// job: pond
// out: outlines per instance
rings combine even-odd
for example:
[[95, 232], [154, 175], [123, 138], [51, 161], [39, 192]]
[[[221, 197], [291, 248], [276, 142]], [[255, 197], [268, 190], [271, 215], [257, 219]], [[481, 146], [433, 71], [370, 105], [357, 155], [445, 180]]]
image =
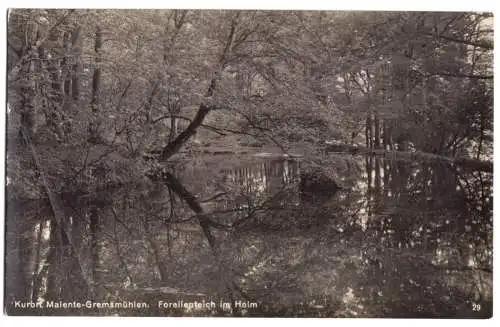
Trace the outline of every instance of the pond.
[[[75, 276], [86, 270], [96, 286], [92, 300], [145, 302], [147, 308], [101, 308], [64, 310], [51, 308], [33, 309], [32, 314], [57, 315], [75, 314], [94, 315], [216, 315], [330, 317], [490, 317], [492, 313], [492, 174], [470, 171], [444, 164], [419, 164], [376, 157], [337, 157], [333, 166], [322, 167], [305, 159], [261, 158], [227, 158], [220, 156], [211, 161], [199, 160], [177, 169], [174, 174], [195, 197], [204, 213], [195, 214], [186, 202], [159, 182], [115, 191], [99, 208], [100, 226], [98, 231], [92, 230], [88, 222], [94, 206], [89, 202], [72, 200], [64, 203], [72, 254], [65, 256], [63, 236], [58, 235], [44, 202], [9, 206], [7, 221], [7, 242], [16, 243], [19, 251], [7, 255], [7, 306], [9, 314], [27, 314], [8, 300], [25, 299], [46, 303], [55, 298], [84, 302], [90, 296], [84, 280]], [[319, 170], [326, 181], [336, 184], [336, 189], [325, 192], [308, 180]], [[200, 225], [200, 217], [210, 220], [210, 230], [216, 242], [216, 252]], [[184, 303], [215, 303], [215, 307], [183, 305]]]

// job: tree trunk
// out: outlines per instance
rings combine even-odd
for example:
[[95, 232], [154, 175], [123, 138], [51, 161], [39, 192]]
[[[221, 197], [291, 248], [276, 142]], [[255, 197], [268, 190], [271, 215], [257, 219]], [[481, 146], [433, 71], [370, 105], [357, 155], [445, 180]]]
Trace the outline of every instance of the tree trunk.
[[371, 113], [368, 113], [366, 119], [365, 129], [366, 147], [368, 148], [372, 148], [372, 126]]
[[389, 186], [391, 169], [390, 167], [391, 161], [388, 159], [383, 159], [383, 175], [384, 173], [383, 180], [383, 194], [384, 198], [388, 198], [389, 196], [389, 192], [390, 188]]
[[[51, 56], [48, 60], [48, 67], [49, 75], [51, 86], [51, 91], [49, 94], [50, 102], [59, 103], [62, 101], [63, 89], [63, 82], [61, 66], [63, 60], [58, 58], [60, 58], [60, 54], [56, 52], [60, 49], [54, 46], [47, 49]], [[59, 46], [62, 42], [60, 32], [54, 31], [49, 38], [50, 41]], [[50, 51], [55, 49], [56, 51]]]
[[477, 152], [476, 159], [479, 160], [482, 152], [482, 149], [484, 137], [484, 124], [485, 126], [483, 115], [481, 112], [480, 127], [480, 137]]
[[92, 115], [91, 119], [89, 123], [89, 134], [88, 141], [91, 143], [98, 143], [100, 139], [99, 134], [99, 121], [98, 117], [100, 97], [101, 69], [100, 65], [101, 63], [102, 37], [102, 32], [99, 26], [96, 29], [94, 45], [95, 59], [95, 66], [92, 79], [92, 96], [91, 101]]
[[99, 241], [100, 223], [98, 210], [96, 207], [92, 207], [90, 214], [90, 235], [91, 241], [90, 239], [91, 247], [91, 264], [92, 276], [94, 285], [98, 285], [98, 280], [99, 280], [98, 276], [99, 258]]
[[369, 156], [366, 156], [365, 161], [366, 165], [365, 167], [367, 175], [367, 191], [366, 195], [367, 201], [367, 213], [368, 217], [371, 217], [372, 213], [372, 195], [373, 191], [372, 184], [373, 161], [373, 157]]
[[59, 241], [59, 226], [57, 222], [55, 217], [50, 220], [50, 229], [49, 248], [50, 254], [47, 259], [47, 263], [49, 264], [49, 269], [47, 273], [47, 288], [46, 299], [55, 300], [60, 299], [61, 276], [62, 250], [62, 245]]
[[381, 184], [381, 176], [380, 169], [381, 171], [381, 166], [380, 166], [382, 158], [380, 158], [374, 157], [375, 165], [375, 170], [374, 191], [374, 205], [376, 209], [380, 206], [381, 198], [381, 189], [382, 191]]
[[392, 136], [390, 123], [388, 121], [384, 121], [383, 124], [383, 146], [385, 150], [392, 150]]
[[169, 138], [169, 142], [172, 142], [175, 138], [177, 134], [177, 129], [178, 121], [175, 116], [172, 116], [170, 120], [170, 129]]
[[175, 176], [167, 172], [165, 176], [165, 181], [170, 188], [183, 200], [187, 203], [191, 210], [197, 214], [198, 220], [201, 227], [204, 233], [215, 256], [217, 257], [219, 253], [215, 237], [212, 233], [210, 229], [210, 221], [208, 217], [194, 195], [187, 190], [180, 182]]
[[71, 44], [73, 56], [73, 62], [71, 76], [72, 76], [71, 81], [72, 90], [71, 91], [73, 100], [78, 100], [80, 93], [80, 83], [79, 76], [81, 72], [80, 58], [81, 54], [81, 42], [80, 33], [81, 29], [79, 25], [71, 32]]
[[[37, 70], [41, 73], [45, 67], [44, 60], [36, 60], [24, 62], [19, 66], [19, 71], [24, 80], [19, 90], [20, 103], [18, 111], [20, 114], [20, 126], [18, 136], [20, 144], [24, 144], [25, 138], [31, 140], [36, 131], [37, 124], [35, 111], [36, 107], [34, 101], [36, 97], [37, 90], [33, 75], [34, 76]], [[36, 23], [32, 22], [27, 24], [25, 33], [27, 37], [23, 46], [24, 49], [28, 49], [35, 45], [39, 41], [40, 35], [40, 31]], [[40, 45], [34, 53], [35, 58], [44, 59], [45, 53], [44, 48]], [[38, 65], [34, 63], [38, 61]]]
[[377, 149], [381, 148], [380, 147], [380, 122], [378, 112], [375, 112], [374, 123], [375, 132], [374, 139], [374, 147]]
[[92, 94], [91, 107], [93, 112], [98, 112], [100, 87], [101, 77], [101, 66], [100, 68], [101, 61], [102, 39], [102, 31], [100, 27], [96, 28], [94, 48], [95, 58], [95, 66], [92, 81]]
[[149, 225], [149, 224], [146, 220], [144, 223], [144, 227], [145, 237], [147, 241], [150, 245], [151, 247], [155, 265], [158, 270], [160, 281], [164, 282], [166, 281], [168, 276], [168, 272], [165, 268], [165, 265], [161, 257], [161, 249], [158, 245], [154, 238], [154, 236], [151, 232]]
[[44, 227], [44, 219], [42, 218], [39, 223], [36, 238], [35, 247], [34, 264], [35, 264], [32, 275], [31, 301], [37, 302], [39, 296], [38, 292], [40, 287], [40, 279], [39, 272], [42, 258], [41, 254], [42, 248], [42, 235]]
[[65, 51], [62, 61], [62, 72], [64, 77], [63, 82], [63, 93], [65, 102], [67, 105], [68, 101], [67, 101], [71, 96], [71, 72], [70, 63], [68, 57], [71, 51], [71, 40], [69, 32], [65, 32], [63, 35], [63, 47]]
[[179, 151], [183, 144], [188, 141], [190, 137], [196, 133], [198, 127], [202, 124], [205, 117], [207, 116], [211, 109], [209, 107], [202, 103], [195, 117], [184, 131], [173, 141], [168, 144], [163, 150], [161, 155], [161, 159], [163, 162]]

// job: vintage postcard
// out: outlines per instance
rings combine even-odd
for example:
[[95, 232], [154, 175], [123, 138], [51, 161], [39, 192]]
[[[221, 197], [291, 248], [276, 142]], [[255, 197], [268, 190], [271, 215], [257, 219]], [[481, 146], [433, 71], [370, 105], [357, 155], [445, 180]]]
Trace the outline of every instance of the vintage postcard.
[[7, 14], [7, 70], [5, 216], [5, 275], [4, 314], [28, 316], [119, 316], [445, 318], [491, 318], [493, 307], [493, 13], [479, 12], [119, 9], [10, 9]]

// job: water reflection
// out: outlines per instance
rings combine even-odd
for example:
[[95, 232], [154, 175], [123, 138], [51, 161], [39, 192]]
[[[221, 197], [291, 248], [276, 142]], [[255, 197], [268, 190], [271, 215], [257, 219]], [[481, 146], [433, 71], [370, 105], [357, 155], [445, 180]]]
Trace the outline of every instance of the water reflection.
[[[342, 233], [340, 241], [359, 249], [361, 256], [357, 258], [364, 263], [354, 272], [359, 278], [358, 295], [370, 304], [372, 294], [385, 299], [397, 297], [402, 300], [399, 304], [382, 302], [383, 309], [395, 316], [439, 316], [460, 315], [458, 306], [470, 314], [473, 301], [491, 304], [492, 234], [491, 175], [475, 172], [464, 172], [443, 164], [413, 164], [372, 157], [358, 160], [357, 164], [364, 168], [358, 179], [326, 203], [319, 206], [307, 207], [302, 197], [296, 197], [302, 208], [298, 210], [287, 210], [287, 220], [279, 220], [279, 214], [269, 213], [262, 218], [273, 221], [274, 230], [288, 230], [291, 225], [299, 226], [302, 231], [307, 224], [317, 225], [320, 216], [322, 232], [332, 238], [332, 233]], [[279, 190], [290, 180], [296, 183], [300, 180], [299, 165], [294, 162], [293, 179], [284, 179], [284, 166], [291, 166], [287, 160], [280, 167], [277, 161], [267, 164], [276, 168], [272, 170], [275, 174], [254, 179], [252, 174], [247, 175], [237, 170], [224, 173], [230, 176], [239, 176], [237, 184], [243, 185], [264, 180], [259, 189], [269, 193]], [[243, 168], [246, 172], [259, 168], [255, 166]], [[451, 300], [452, 296], [458, 296], [459, 300]], [[479, 285], [471, 280], [481, 281]], [[306, 224], [296, 224], [301, 220]], [[426, 310], [424, 303], [429, 306]]]
[[299, 166], [298, 162], [290, 160], [271, 160], [257, 163], [237, 169], [223, 170], [222, 173], [224, 182], [229, 182], [235, 185], [243, 187], [245, 191], [254, 196], [258, 196], [261, 194], [271, 194], [280, 190], [283, 185], [288, 185], [296, 183], [299, 179]]
[[[202, 167], [199, 175], [187, 174], [181, 179], [187, 190], [200, 190], [196, 196], [204, 215], [212, 221], [212, 228], [220, 245], [225, 271], [215, 261], [197, 219], [201, 214], [193, 214], [189, 206], [161, 183], [108, 193], [106, 202], [95, 202], [86, 197], [64, 201], [65, 226], [58, 225], [51, 212], [50, 202], [43, 200], [19, 203], [13, 200], [7, 206], [7, 248], [15, 250], [7, 253], [7, 299], [25, 299], [40, 300], [61, 299], [72, 300], [92, 297], [118, 300], [126, 298], [137, 300], [152, 301], [165, 296], [184, 298], [197, 294], [205, 300], [228, 296], [225, 284], [229, 278], [240, 296], [260, 303], [257, 311], [237, 311], [246, 315], [294, 316], [433, 317], [487, 317], [492, 311], [492, 174], [462, 170], [442, 164], [417, 164], [372, 157], [354, 159], [349, 157], [329, 176], [333, 181], [342, 176], [342, 189], [327, 197], [306, 198], [300, 188], [302, 172], [308, 170], [307, 163], [290, 160], [268, 160], [239, 165], [216, 174]], [[148, 311], [126, 311], [135, 315], [189, 315], [198, 313], [179, 311], [164, 312], [152, 308]], [[42, 314], [124, 314], [115, 311], [95, 312], [82, 311], [55, 312], [48, 310]], [[482, 311], [472, 311], [472, 304], [481, 304]], [[11, 313], [27, 313], [10, 308]], [[224, 315], [228, 313], [214, 312], [207, 314]]]

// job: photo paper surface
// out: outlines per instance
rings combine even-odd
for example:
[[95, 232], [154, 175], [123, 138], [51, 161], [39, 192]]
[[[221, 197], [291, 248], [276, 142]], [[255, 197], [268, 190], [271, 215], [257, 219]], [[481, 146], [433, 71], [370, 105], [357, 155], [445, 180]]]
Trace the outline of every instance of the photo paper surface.
[[26, 316], [111, 316], [397, 318], [490, 318], [493, 308], [493, 13], [465, 12], [118, 9], [10, 9], [7, 24], [7, 68], [4, 314]]

